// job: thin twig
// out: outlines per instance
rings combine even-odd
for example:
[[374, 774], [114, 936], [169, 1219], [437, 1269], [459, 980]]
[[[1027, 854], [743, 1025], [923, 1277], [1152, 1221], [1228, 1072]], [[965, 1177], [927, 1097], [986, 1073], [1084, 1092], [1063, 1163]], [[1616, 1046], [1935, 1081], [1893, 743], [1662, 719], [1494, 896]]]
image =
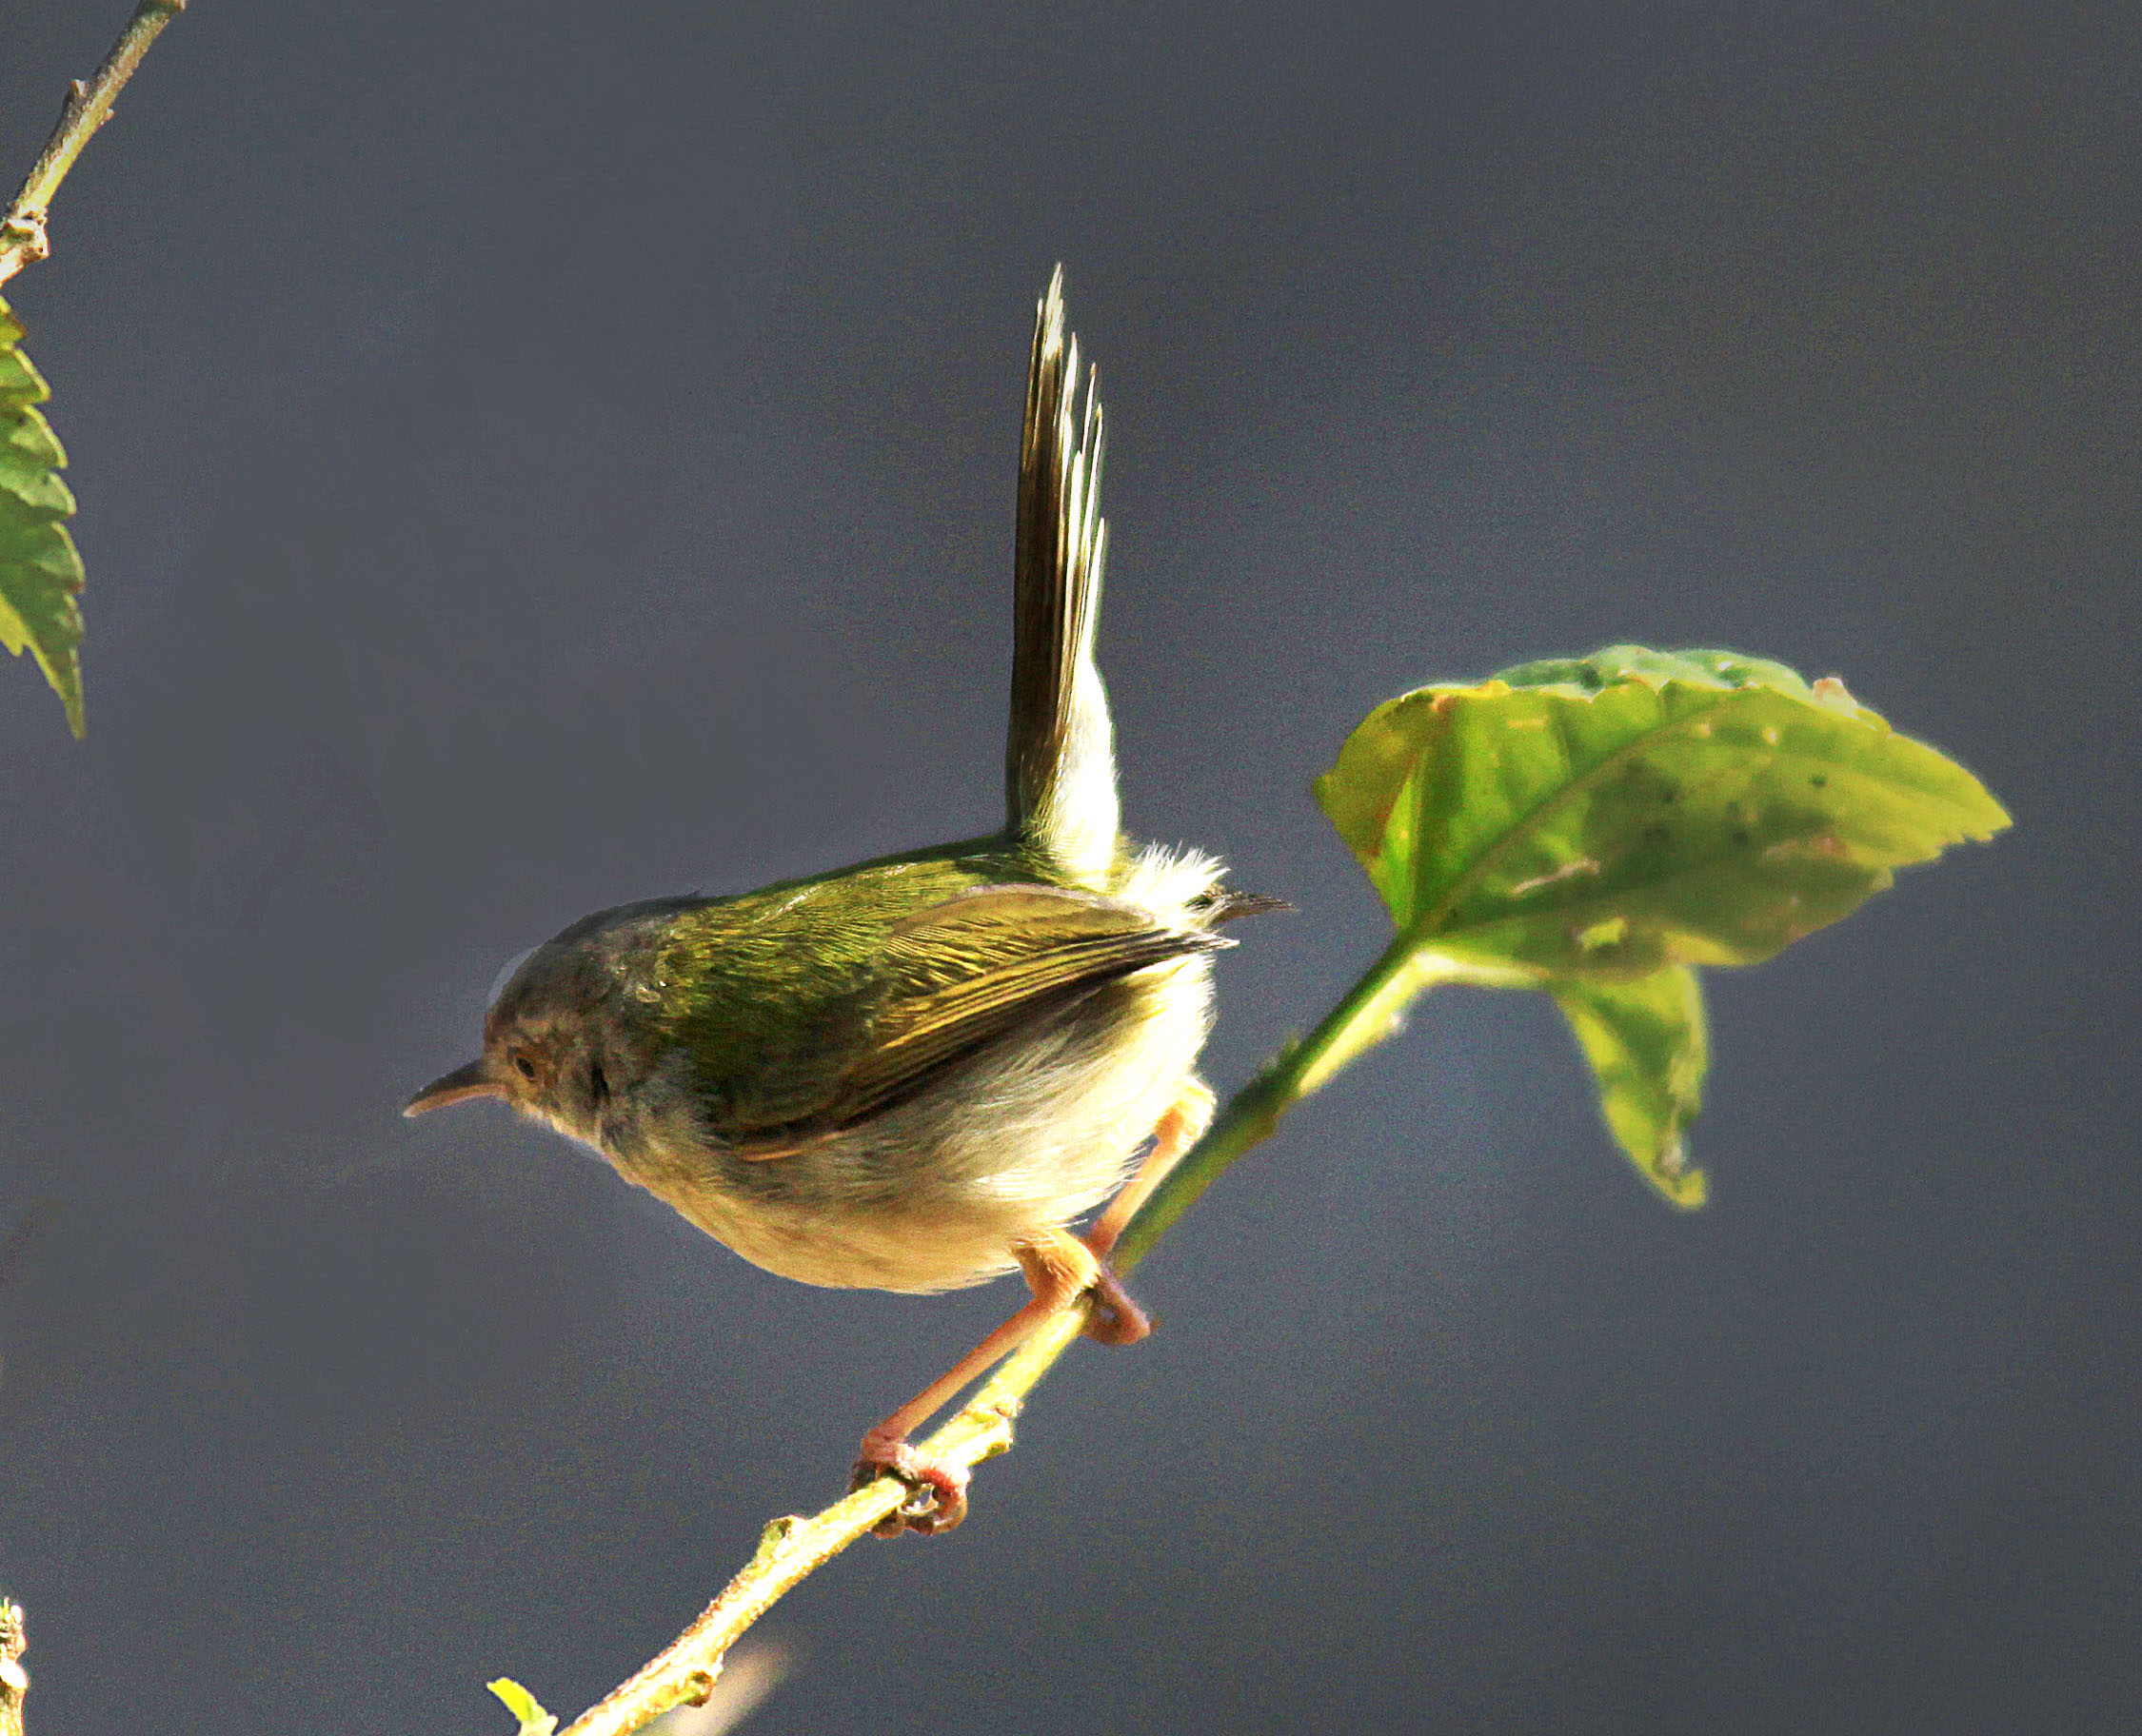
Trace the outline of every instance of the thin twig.
[[72, 80], [53, 131], [0, 225], [0, 283], [5, 283], [29, 264], [48, 258], [50, 249], [47, 227], [50, 204], [60, 185], [91, 136], [111, 117], [114, 100], [158, 34], [186, 5], [188, 0], [142, 0], [109, 54], [90, 81]]
[[[782, 1595], [891, 1514], [913, 1491], [888, 1475], [812, 1516], [777, 1518], [765, 1528], [752, 1560], [671, 1645], [564, 1732], [562, 1736], [625, 1736], [675, 1706], [702, 1703], [711, 1690], [728, 1647]], [[1024, 1395], [1080, 1332], [1083, 1316], [1073, 1310], [1020, 1349], [962, 1410], [927, 1439], [922, 1450], [934, 1459], [967, 1468], [1010, 1450], [1013, 1419]]]
[[[765, 1529], [752, 1560], [670, 1646], [563, 1732], [561, 1736], [627, 1736], [674, 1706], [702, 1703], [711, 1689], [729, 1647], [779, 1597], [875, 1527], [912, 1494], [906, 1486], [888, 1474], [813, 1516], [778, 1518]], [[1312, 1033], [1287, 1050], [1229, 1101], [1211, 1128], [1127, 1227], [1111, 1258], [1118, 1272], [1129, 1272], [1182, 1212], [1236, 1159], [1274, 1132], [1280, 1117], [1342, 1066], [1389, 1033], [1408, 1000], [1437, 974], [1403, 940], [1398, 941]], [[962, 1410], [921, 1445], [924, 1456], [966, 1469], [1011, 1450], [1014, 1421], [1026, 1396], [1083, 1331], [1084, 1312], [1073, 1309], [1051, 1322], [1011, 1355]]]
[[24, 1736], [24, 1702], [30, 1681], [18, 1660], [27, 1647], [24, 1614], [20, 1606], [9, 1600], [0, 1600], [0, 1736]]

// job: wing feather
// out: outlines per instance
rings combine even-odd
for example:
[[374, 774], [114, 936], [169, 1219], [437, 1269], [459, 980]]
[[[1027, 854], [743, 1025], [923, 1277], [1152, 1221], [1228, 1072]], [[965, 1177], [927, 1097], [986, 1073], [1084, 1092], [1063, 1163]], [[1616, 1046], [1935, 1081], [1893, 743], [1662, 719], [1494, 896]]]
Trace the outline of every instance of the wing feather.
[[931, 907], [897, 923], [888, 934], [878, 973], [878, 991], [863, 1013], [854, 1055], [803, 1122], [762, 1131], [764, 1155], [783, 1155], [813, 1134], [855, 1125], [911, 1097], [945, 1069], [1043, 1017], [1067, 1008], [1101, 987], [1144, 968], [1233, 944], [1210, 933], [1161, 923], [1151, 912], [1119, 900], [1039, 883], [984, 887]]

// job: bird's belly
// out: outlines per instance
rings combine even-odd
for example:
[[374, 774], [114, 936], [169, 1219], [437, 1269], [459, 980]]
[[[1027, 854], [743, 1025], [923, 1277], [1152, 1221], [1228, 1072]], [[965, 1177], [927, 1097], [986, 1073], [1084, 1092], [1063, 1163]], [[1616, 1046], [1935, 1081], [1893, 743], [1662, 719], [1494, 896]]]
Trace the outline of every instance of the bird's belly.
[[1004, 1038], [861, 1124], [821, 1136], [786, 1155], [758, 1162], [654, 1134], [649, 1149], [629, 1159], [612, 1153], [617, 1168], [746, 1259], [779, 1274], [816, 1285], [928, 1292], [980, 1282], [1014, 1268], [1013, 1245], [1024, 1236], [1062, 1226], [1108, 1196], [1190, 1079], [1210, 1021], [1209, 968], [1201, 957], [1168, 962], [1105, 986], [1074, 1007]]

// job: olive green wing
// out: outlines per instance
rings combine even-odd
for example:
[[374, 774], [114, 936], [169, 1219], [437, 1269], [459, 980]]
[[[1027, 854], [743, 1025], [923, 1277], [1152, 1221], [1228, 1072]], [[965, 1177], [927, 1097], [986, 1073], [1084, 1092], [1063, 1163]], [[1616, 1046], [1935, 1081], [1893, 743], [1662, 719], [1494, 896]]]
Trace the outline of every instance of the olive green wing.
[[746, 1156], [780, 1157], [814, 1134], [858, 1124], [907, 1099], [945, 1069], [1040, 1018], [1063, 1010], [1104, 984], [1147, 967], [1233, 944], [1209, 933], [1169, 926], [1140, 906], [1041, 883], [982, 887], [894, 922], [884, 936], [868, 993], [852, 1005], [858, 1021], [845, 1064], [830, 1079], [823, 1099], [782, 1128], [740, 1129]]

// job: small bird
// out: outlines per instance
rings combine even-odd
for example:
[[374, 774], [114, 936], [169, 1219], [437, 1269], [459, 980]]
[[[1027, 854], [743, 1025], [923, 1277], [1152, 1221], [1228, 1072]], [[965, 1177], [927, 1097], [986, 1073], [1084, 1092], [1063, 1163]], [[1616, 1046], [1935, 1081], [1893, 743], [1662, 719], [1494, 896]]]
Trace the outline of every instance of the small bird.
[[[810, 1284], [930, 1293], [1022, 1270], [1033, 1298], [964, 1359], [863, 1436], [856, 1486], [891, 1470], [917, 1491], [882, 1529], [946, 1530], [965, 1516], [965, 1472], [919, 1454], [910, 1432], [1052, 1315], [1092, 1296], [1088, 1332], [1105, 1342], [1135, 1343], [1150, 1327], [1105, 1264], [1124, 1224], [1208, 1125], [1215, 1100], [1196, 1068], [1213, 1016], [1210, 965], [1222, 921], [1284, 904], [1223, 888], [1220, 863], [1198, 852], [1135, 845], [1121, 835], [1111, 718], [1093, 652], [1106, 545], [1099, 501], [1103, 420], [1091, 373], [1080, 413], [1077, 339], [1066, 338], [1060, 266], [1038, 307], [1020, 462], [1006, 821], [998, 835], [890, 857], [736, 896], [659, 898], [591, 914], [532, 952], [488, 1007], [481, 1056], [423, 1088], [405, 1115], [489, 1096], [580, 1141], [751, 1263]], [[1111, 1204], [1081, 1235], [1069, 1227], [1113, 1194]]]

